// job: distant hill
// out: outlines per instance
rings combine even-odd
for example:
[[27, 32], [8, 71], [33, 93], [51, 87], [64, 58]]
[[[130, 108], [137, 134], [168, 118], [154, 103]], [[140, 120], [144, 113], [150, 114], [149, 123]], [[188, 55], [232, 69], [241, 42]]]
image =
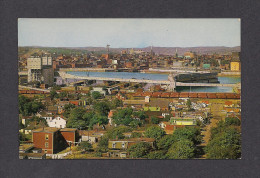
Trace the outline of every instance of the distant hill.
[[[182, 55], [186, 52], [190, 51], [195, 52], [199, 54], [211, 54], [215, 53], [222, 54], [229, 54], [232, 52], [240, 52], [241, 48], [240, 46], [233, 47], [215, 46], [216, 47], [153, 47], [153, 52], [157, 53], [155, 54], [173, 55], [175, 54], [176, 48], [177, 48], [177, 51], [178, 55]], [[104, 47], [59, 47], [59, 49], [74, 49], [78, 50], [97, 51], [106, 51], [106, 48]], [[123, 50], [126, 50], [127, 48], [110, 48], [111, 53], [112, 52], [119, 53]], [[133, 48], [135, 50], [142, 50], [146, 52], [150, 52], [151, 51], [151, 47], [149, 46], [150, 47], [140, 48]], [[25, 47], [28, 48], [39, 48], [37, 49], [46, 48], [53, 48], [51, 47], [29, 46]], [[128, 48], [128, 50], [132, 49], [130, 48]], [[22, 48], [24, 47], [20, 47], [18, 48]]]

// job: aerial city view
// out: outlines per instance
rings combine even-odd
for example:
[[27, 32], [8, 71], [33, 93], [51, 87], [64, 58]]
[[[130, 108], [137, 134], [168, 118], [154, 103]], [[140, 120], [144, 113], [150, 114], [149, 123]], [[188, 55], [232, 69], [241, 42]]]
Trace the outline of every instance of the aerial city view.
[[19, 105], [19, 145], [19, 159], [241, 159], [241, 94], [240, 19], [117, 19], [44, 19], [22, 18], [18, 20], [18, 47]]

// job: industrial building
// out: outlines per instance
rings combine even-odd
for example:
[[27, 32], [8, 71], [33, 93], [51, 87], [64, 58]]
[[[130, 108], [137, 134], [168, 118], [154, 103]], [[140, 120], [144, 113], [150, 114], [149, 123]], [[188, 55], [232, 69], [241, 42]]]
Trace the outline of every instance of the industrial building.
[[52, 68], [52, 57], [46, 56], [42, 57], [38, 56], [33, 56], [27, 59], [28, 78], [28, 82], [32, 82], [37, 81], [45, 83], [43, 84], [49, 84], [47, 85], [52, 86], [54, 81], [54, 72]]

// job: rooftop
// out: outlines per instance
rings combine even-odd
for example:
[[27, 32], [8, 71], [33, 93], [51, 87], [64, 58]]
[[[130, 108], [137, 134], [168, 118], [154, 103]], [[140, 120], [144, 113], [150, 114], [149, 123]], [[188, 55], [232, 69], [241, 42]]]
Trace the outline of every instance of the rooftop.
[[35, 145], [31, 144], [22, 144], [19, 146], [19, 150], [26, 150], [31, 148]]
[[33, 132], [49, 132], [53, 133], [58, 131], [60, 129], [53, 127], [43, 127], [33, 130]]
[[62, 128], [64, 129], [60, 129], [60, 131], [69, 132], [78, 130], [75, 128]]

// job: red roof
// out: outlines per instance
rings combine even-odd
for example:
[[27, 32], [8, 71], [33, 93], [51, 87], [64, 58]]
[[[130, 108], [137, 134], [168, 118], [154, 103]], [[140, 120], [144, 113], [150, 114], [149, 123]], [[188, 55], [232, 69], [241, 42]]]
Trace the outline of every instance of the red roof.
[[232, 101], [225, 101], [225, 105], [232, 105], [233, 104]]

